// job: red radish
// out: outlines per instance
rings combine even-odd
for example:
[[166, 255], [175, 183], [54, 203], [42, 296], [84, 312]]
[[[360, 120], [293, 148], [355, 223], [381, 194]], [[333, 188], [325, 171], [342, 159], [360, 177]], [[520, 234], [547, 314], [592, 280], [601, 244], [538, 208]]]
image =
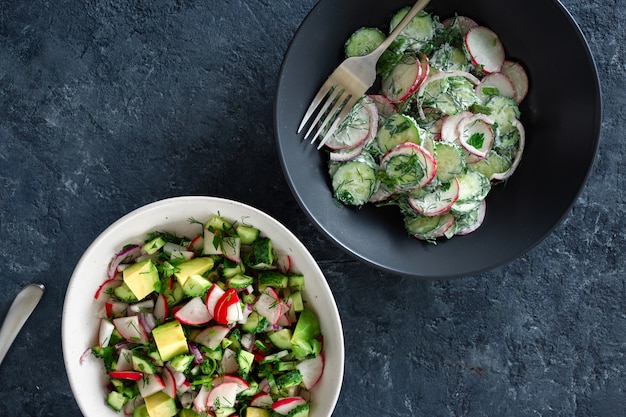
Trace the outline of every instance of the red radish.
[[225, 382], [213, 387], [209, 392], [207, 400], [207, 405], [209, 409], [215, 409], [219, 408], [232, 407], [234, 406], [238, 389], [238, 384], [235, 382]]
[[109, 344], [111, 336], [115, 327], [109, 320], [105, 319], [101, 319], [99, 330], [99, 345], [102, 347], [107, 347]]
[[462, 111], [454, 115], [448, 115], [444, 117], [441, 128], [441, 134], [440, 140], [446, 142], [450, 142], [454, 143], [459, 141], [458, 126], [461, 120], [465, 118], [470, 117], [474, 114], [469, 111]]
[[521, 103], [523, 101], [527, 94], [529, 86], [529, 81], [528, 76], [522, 65], [516, 62], [505, 60], [501, 70], [501, 73], [507, 76], [511, 81], [515, 89], [515, 99], [517, 103]]
[[132, 313], [148, 312], [153, 310], [154, 306], [154, 301], [150, 299], [146, 299], [136, 303], [130, 304], [128, 307], [129, 314]]
[[158, 323], [162, 323], [166, 320], [169, 314], [169, 305], [168, 307], [167, 299], [164, 294], [159, 294], [156, 299], [154, 307], [153, 314]]
[[283, 309], [284, 305], [277, 292], [269, 286], [258, 298], [254, 305], [254, 309], [261, 315], [265, 317], [271, 324], [276, 324], [284, 311]]
[[213, 385], [216, 386], [222, 383], [229, 382], [233, 382], [237, 384], [237, 394], [242, 392], [249, 388], [249, 384], [242, 378], [238, 376], [230, 374], [225, 374], [217, 377], [213, 379]]
[[241, 243], [239, 237], [224, 237], [222, 240], [222, 247], [221, 249], [224, 256], [230, 260], [237, 263], [241, 261], [240, 255], [240, 251]]
[[119, 356], [116, 364], [115, 371], [130, 371], [133, 369], [131, 359], [132, 353], [129, 349], [121, 348]]
[[181, 323], [193, 325], [200, 325], [209, 322], [212, 317], [208, 310], [206, 305], [202, 298], [197, 296], [192, 298], [180, 309], [173, 314]]
[[303, 381], [304, 386], [308, 389], [310, 389], [317, 384], [321, 377], [323, 373], [324, 365], [324, 360], [323, 355], [319, 354], [315, 357], [310, 359], [306, 359], [300, 362], [296, 365], [296, 369], [301, 373]]
[[[428, 84], [448, 77], [460, 76], [465, 78], [475, 85], [479, 85], [480, 81], [477, 77], [470, 73], [465, 71], [455, 70], [448, 70], [439, 72], [425, 79], [421, 84], [416, 94], [418, 98], [422, 97]], [[422, 106], [419, 106], [419, 115], [422, 120], [426, 118], [424, 110]]]
[[163, 367], [163, 379], [164, 387], [162, 391], [172, 398], [176, 398], [177, 388], [176, 382], [173, 374], [171, 370], [167, 367]]
[[448, 27], [454, 24], [456, 24], [461, 34], [464, 35], [471, 29], [480, 25], [472, 19], [466, 16], [460, 16], [451, 17], [446, 19], [442, 22], [445, 27]]
[[[485, 76], [475, 88], [476, 93], [479, 99], [484, 103], [491, 95], [496, 95], [512, 98], [515, 98], [517, 94], [514, 86], [510, 78], [502, 73], [493, 73]], [[490, 92], [495, 89], [494, 94]]]
[[272, 409], [277, 413], [283, 415], [287, 415], [291, 411], [300, 405], [305, 404], [306, 400], [304, 398], [297, 396], [292, 397], [287, 397], [281, 398], [275, 401], [272, 405]]
[[263, 408], [269, 408], [273, 405], [273, 400], [270, 394], [266, 392], [261, 392], [257, 394], [251, 399], [250, 406], [254, 407]]
[[194, 257], [194, 253], [190, 251], [185, 247], [171, 242], [167, 242], [162, 248], [163, 252], [167, 253], [173, 259], [181, 259], [188, 260]]
[[371, 114], [366, 105], [366, 96], [355, 104], [346, 118], [340, 125], [337, 131], [326, 141], [325, 146], [333, 151], [353, 148], [360, 145], [367, 139], [370, 134], [370, 127], [373, 123]]
[[115, 288], [121, 285], [124, 282], [120, 279], [111, 278], [104, 281], [100, 286], [93, 297], [98, 300], [102, 300], [106, 299], [111, 291]]
[[408, 201], [410, 206], [417, 212], [426, 216], [437, 216], [446, 213], [458, 199], [459, 193], [459, 184], [457, 179], [453, 177], [453, 180], [449, 182], [449, 187], [445, 189], [438, 189], [434, 192], [425, 193], [424, 198], [418, 198], [409, 196]]
[[340, 162], [348, 161], [355, 158], [362, 153], [365, 148], [370, 145], [377, 135], [379, 122], [378, 109], [376, 105], [370, 97], [367, 96], [362, 99], [364, 105], [368, 111], [369, 115], [369, 131], [365, 139], [353, 147], [335, 150], [331, 151], [329, 155], [330, 160]]
[[[178, 394], [187, 393], [191, 388], [191, 384], [189, 381], [185, 380], [177, 387], [177, 392]], [[181, 401], [182, 403], [182, 398]]]
[[478, 215], [476, 220], [473, 224], [466, 228], [462, 230], [457, 230], [456, 233], [458, 235], [466, 235], [478, 229], [482, 224], [484, 220], [486, 212], [486, 200], [482, 200], [478, 210]]
[[384, 119], [385, 119], [398, 112], [398, 111], [394, 104], [385, 96], [381, 94], [376, 94], [369, 96], [375, 105], [378, 111], [378, 114]]
[[502, 181], [508, 179], [513, 173], [517, 168], [521, 160], [525, 145], [525, 130], [522, 124], [518, 119], [514, 119], [512, 123], [518, 130], [520, 134], [518, 149], [512, 164], [510, 168], [506, 172], [502, 173], [493, 174], [490, 179], [493, 181]]
[[143, 374], [143, 376], [137, 383], [138, 388], [141, 396], [145, 398], [162, 390], [165, 388], [165, 384], [161, 376], [157, 374]]
[[129, 316], [127, 317], [120, 317], [113, 319], [113, 323], [116, 329], [125, 340], [136, 343], [148, 343], [148, 335], [141, 325], [138, 316]]
[[207, 389], [205, 385], [202, 385], [198, 393], [194, 399], [193, 402], [194, 409], [199, 413], [203, 413], [207, 411], [208, 407], [207, 401], [209, 394], [209, 389]]
[[198, 235], [193, 239], [187, 247], [188, 250], [193, 251], [198, 251], [204, 248], [204, 238], [202, 235]]
[[223, 324], [233, 323], [239, 320], [243, 315], [240, 304], [240, 300], [235, 288], [228, 288], [216, 302], [214, 313], [214, 317], [217, 322]]
[[291, 258], [288, 254], [284, 253], [276, 253], [276, 262], [278, 266], [279, 271], [283, 273], [290, 271], [291, 267]]
[[417, 91], [422, 81], [422, 64], [415, 56], [409, 55], [405, 55], [393, 68], [390, 73], [386, 77], [382, 79], [381, 89], [383, 94], [393, 103], [400, 103], [406, 100]]
[[227, 326], [219, 325], [213, 325], [205, 328], [195, 335], [193, 339], [195, 342], [207, 347], [213, 350], [217, 348], [221, 343], [223, 339], [227, 336], [230, 330]]
[[221, 373], [226, 374], [233, 374], [239, 372], [239, 367], [237, 359], [237, 355], [236, 352], [229, 348], [225, 348], [223, 351], [222, 360], [221, 358], [220, 367]]
[[129, 380], [138, 381], [142, 379], [144, 374], [142, 372], [129, 370], [127, 371], [113, 371], [109, 372], [109, 376], [112, 378], [117, 379]]
[[480, 159], [484, 158], [490, 150], [494, 140], [494, 133], [491, 125], [481, 118], [473, 117], [463, 119], [458, 125], [459, 133], [459, 140], [464, 149], [470, 154], [476, 156]]
[[124, 314], [126, 311], [129, 304], [121, 301], [110, 300], [105, 303], [105, 307], [106, 313], [108, 317], [112, 317]]
[[207, 293], [206, 303], [207, 309], [212, 316], [215, 317], [215, 308], [218, 301], [222, 296], [225, 292], [219, 285], [213, 284], [210, 288]]
[[[423, 175], [417, 184], [410, 184], [410, 188], [419, 187], [423, 187], [432, 181], [436, 174], [436, 163], [434, 158], [431, 153], [421, 146], [411, 142], [405, 142], [396, 146], [384, 155], [381, 160], [381, 166], [384, 170], [390, 168], [390, 163], [393, 159], [401, 156], [416, 157], [423, 170]], [[404, 187], [403, 183], [397, 187], [400, 188]]]
[[171, 373], [173, 377], [176, 387], [180, 387], [181, 386], [185, 383], [186, 379], [186, 375], [182, 372], [177, 371], [171, 367], [170, 363], [168, 362], [165, 366]]
[[417, 88], [421, 87], [421, 85], [425, 83], [430, 73], [430, 65], [428, 56], [426, 54], [422, 54], [419, 58], [421, 67], [421, 72], [420, 79], [418, 82], [418, 86]]
[[499, 72], [503, 65], [505, 58], [505, 52], [502, 43], [496, 34], [489, 28], [482, 26], [478, 26], [469, 30], [465, 36], [465, 45], [473, 64], [481, 71], [487, 74], [492, 73]]

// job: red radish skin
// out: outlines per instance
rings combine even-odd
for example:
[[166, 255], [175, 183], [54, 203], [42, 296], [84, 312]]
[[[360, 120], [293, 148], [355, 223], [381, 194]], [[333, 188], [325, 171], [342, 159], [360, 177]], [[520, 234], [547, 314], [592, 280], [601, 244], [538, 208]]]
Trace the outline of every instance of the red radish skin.
[[215, 308], [218, 301], [225, 292], [219, 285], [213, 284], [210, 288], [207, 293], [206, 303], [207, 309], [212, 316], [215, 317]]
[[377, 117], [374, 119], [368, 107], [369, 99], [364, 96], [353, 108], [350, 113], [342, 123], [336, 133], [334, 134], [326, 141], [325, 146], [329, 149], [336, 151], [355, 148], [365, 142], [370, 135], [371, 126], [373, 123], [373, 119], [377, 121]]
[[458, 199], [459, 193], [459, 184], [457, 179], [455, 177], [450, 183], [450, 189], [445, 194], [445, 198], [437, 202], [438, 204], [425, 207], [421, 204], [419, 204], [417, 200], [413, 198], [409, 198], [409, 205], [417, 212], [426, 216], [439, 216], [449, 211], [450, 209]]
[[253, 397], [250, 404], [253, 407], [265, 408], [269, 408], [272, 406], [273, 402], [272, 398], [270, 394], [265, 392], [260, 392]]
[[515, 99], [517, 95], [517, 92], [511, 79], [503, 73], [493, 73], [485, 76], [475, 88], [476, 93], [479, 99], [481, 99], [484, 103], [490, 96], [485, 94], [483, 88], [496, 88], [498, 91], [498, 95]]
[[495, 32], [484, 26], [478, 26], [469, 30], [465, 36], [465, 46], [468, 52], [474, 66], [485, 74], [495, 73], [500, 71], [503, 65], [505, 58], [505, 52], [502, 43]]
[[138, 371], [112, 371], [108, 373], [110, 377], [116, 379], [128, 380], [137, 381], [141, 380], [143, 376], [143, 373]]
[[525, 70], [522, 65], [516, 62], [508, 60], [505, 60], [501, 70], [501, 73], [507, 76], [511, 81], [515, 89], [515, 99], [518, 104], [522, 102], [525, 98], [528, 92], [529, 86], [529, 81], [528, 76]]
[[446, 19], [442, 22], [445, 27], [448, 27], [456, 23], [458, 28], [462, 35], [465, 35], [469, 30], [478, 26], [478, 23], [471, 18], [466, 16], [461, 15], [459, 16], [451, 17]]
[[296, 367], [301, 374], [303, 379], [303, 383], [306, 388], [310, 390], [312, 388], [319, 382], [323, 373], [325, 362], [324, 357], [320, 354], [315, 357], [310, 359], [307, 359], [297, 364]]
[[384, 95], [393, 103], [400, 103], [406, 100], [417, 91], [422, 80], [422, 63], [415, 57], [411, 56], [407, 56], [407, 58], [397, 64], [388, 76], [383, 79], [381, 88]]
[[238, 387], [236, 382], [225, 382], [213, 387], [209, 392], [206, 405], [210, 409], [216, 409], [226, 407], [230, 407], [234, 406], [236, 398]]
[[169, 307], [166, 298], [164, 294], [159, 294], [156, 299], [154, 309], [153, 314], [158, 323], [162, 323], [166, 320], [169, 314]]
[[416, 187], [423, 187], [432, 181], [436, 174], [436, 163], [434, 157], [426, 149], [421, 146], [411, 142], [405, 142], [396, 146], [384, 155], [381, 160], [381, 166], [384, 168], [388, 161], [392, 158], [401, 154], [416, 154], [421, 157], [425, 173], [424, 177]]
[[[238, 319], [233, 318], [233, 309], [237, 308], [240, 300], [236, 291], [234, 288], [230, 288], [226, 290], [218, 300], [215, 306], [214, 317], [217, 322], [221, 324], [227, 324], [235, 321]], [[237, 317], [241, 318], [241, 313]]]
[[174, 317], [184, 324], [193, 325], [199, 325], [207, 323], [211, 320], [212, 317], [207, 308], [205, 303], [201, 297], [193, 297], [180, 309], [174, 314]]
[[176, 382], [174, 376], [172, 372], [168, 367], [163, 367], [163, 381], [165, 385], [163, 389], [162, 389], [168, 396], [172, 398], [176, 398], [177, 390]]
[[296, 397], [289, 397], [281, 398], [275, 401], [272, 405], [272, 409], [277, 413], [283, 415], [287, 415], [291, 411], [300, 405], [305, 404], [307, 401], [303, 398], [298, 396]]
[[212, 350], [217, 348], [221, 343], [224, 338], [229, 334], [230, 330], [227, 326], [221, 325], [214, 325], [206, 328], [197, 333], [193, 339], [194, 342], [198, 343], [207, 347]]

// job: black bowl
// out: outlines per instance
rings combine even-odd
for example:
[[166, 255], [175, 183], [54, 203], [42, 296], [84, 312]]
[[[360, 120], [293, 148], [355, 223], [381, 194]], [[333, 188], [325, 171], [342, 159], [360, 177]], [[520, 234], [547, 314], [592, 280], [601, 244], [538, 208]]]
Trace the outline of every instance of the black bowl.
[[396, 207], [378, 207], [367, 205], [359, 209], [341, 206], [332, 198], [325, 154], [303, 140], [296, 130], [306, 108], [321, 84], [343, 58], [343, 44], [352, 32], [363, 26], [386, 28], [392, 12], [413, 3], [405, 0], [321, 0], [306, 18], [292, 40], [281, 67], [275, 101], [275, 129], [280, 160], [291, 190], [304, 211], [326, 236], [350, 254], [378, 268], [398, 274], [423, 278], [448, 278], [478, 274], [506, 263], [525, 253], [539, 243], [564, 219], [583, 187], [592, 166], [598, 144], [601, 119], [601, 96], [596, 68], [587, 44], [578, 26], [562, 4], [555, 0], [536, 0], [503, 2], [499, 0], [433, 0], [428, 9], [443, 19], [455, 14], [466, 15], [495, 31], [503, 41], [508, 58], [522, 62], [529, 74], [530, 90], [520, 108], [527, 138], [523, 159], [516, 172], [508, 181], [493, 188], [487, 199], [487, 214], [483, 225], [472, 234], [439, 241], [436, 245], [422, 242], [408, 236], [403, 225], [402, 216]]

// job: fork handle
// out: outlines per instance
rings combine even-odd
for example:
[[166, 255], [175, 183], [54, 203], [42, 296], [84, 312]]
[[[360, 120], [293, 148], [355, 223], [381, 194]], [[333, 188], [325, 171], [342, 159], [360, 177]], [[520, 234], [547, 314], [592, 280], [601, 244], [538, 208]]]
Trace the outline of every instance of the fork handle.
[[426, 7], [430, 0], [419, 0], [407, 13], [404, 17], [393, 30], [387, 38], [372, 52], [368, 55], [375, 63], [383, 53], [397, 37], [413, 18]]

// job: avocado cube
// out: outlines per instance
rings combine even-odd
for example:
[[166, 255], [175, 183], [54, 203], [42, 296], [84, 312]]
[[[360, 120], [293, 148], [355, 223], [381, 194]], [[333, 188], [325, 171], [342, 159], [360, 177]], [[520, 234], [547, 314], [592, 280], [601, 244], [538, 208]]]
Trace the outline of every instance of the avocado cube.
[[197, 257], [191, 259], [187, 261], [182, 262], [176, 266], [176, 270], [174, 274], [180, 284], [184, 286], [189, 277], [193, 275], [201, 275], [212, 269], [214, 265], [214, 260], [209, 257]]
[[123, 270], [123, 280], [138, 300], [141, 300], [154, 291], [156, 285], [159, 280], [158, 270], [149, 258], [145, 260], [138, 262], [129, 266]]
[[162, 391], [160, 391], [145, 398], [145, 402], [146, 408], [150, 417], [172, 417], [176, 415], [177, 411], [175, 400]]
[[152, 333], [160, 355], [163, 361], [167, 361], [178, 355], [188, 353], [188, 346], [186, 338], [181, 325], [177, 320], [174, 320], [163, 324], [153, 329]]

